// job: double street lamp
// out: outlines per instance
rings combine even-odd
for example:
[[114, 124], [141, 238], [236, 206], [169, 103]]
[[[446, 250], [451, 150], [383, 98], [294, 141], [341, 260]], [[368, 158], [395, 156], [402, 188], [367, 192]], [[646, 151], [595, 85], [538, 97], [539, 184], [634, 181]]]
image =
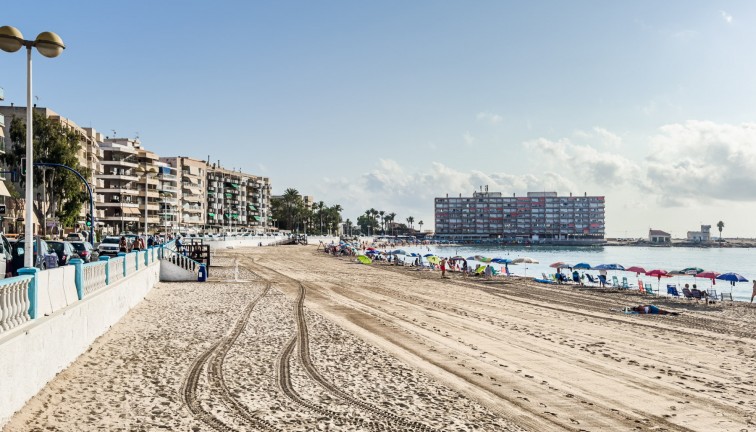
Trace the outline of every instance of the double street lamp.
[[32, 47], [36, 47], [40, 54], [49, 58], [54, 58], [61, 54], [65, 47], [62, 40], [57, 34], [50, 32], [41, 32], [34, 41], [25, 40], [19, 30], [10, 26], [2, 26], [0, 30], [0, 49], [7, 52], [16, 52], [23, 47], [27, 47], [27, 107], [26, 112], [27, 116], [26, 145], [26, 173], [25, 196], [26, 205], [25, 218], [24, 266], [28, 268], [34, 267], [33, 252], [34, 235], [33, 230], [33, 145], [32, 85], [32, 63], [31, 59]]

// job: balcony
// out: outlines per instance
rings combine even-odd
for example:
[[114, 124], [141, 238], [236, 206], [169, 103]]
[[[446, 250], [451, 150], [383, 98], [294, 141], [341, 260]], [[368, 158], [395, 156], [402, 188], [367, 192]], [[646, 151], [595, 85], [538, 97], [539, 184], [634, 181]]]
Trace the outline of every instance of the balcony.
[[110, 159], [112, 160], [101, 159], [100, 162], [101, 164], [109, 166], [115, 166], [133, 168], [137, 168], [139, 163], [125, 159]]

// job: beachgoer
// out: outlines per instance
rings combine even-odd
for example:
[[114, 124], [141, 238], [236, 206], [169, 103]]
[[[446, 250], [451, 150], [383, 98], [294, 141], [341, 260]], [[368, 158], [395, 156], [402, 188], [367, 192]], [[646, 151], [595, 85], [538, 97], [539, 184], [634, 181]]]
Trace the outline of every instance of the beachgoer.
[[486, 279], [491, 279], [493, 275], [493, 270], [491, 265], [487, 265], [484, 271], [485, 280]]
[[125, 253], [129, 252], [128, 251], [127, 248], [127, 244], [125, 236], [121, 236], [120, 240], [119, 241], [119, 251]]
[[442, 278], [445, 278], [446, 266], [447, 262], [446, 258], [443, 258], [440, 262], [440, 267], [442, 274]]
[[[467, 277], [466, 276], [468, 275], [468, 265], [466, 260], [463, 260], [462, 269], [463, 276]], [[756, 293], [756, 281], [754, 281], [754, 293]]]
[[756, 297], [756, 280], [754, 280], [753, 283], [753, 288], [751, 300], [750, 302], [753, 303], [754, 297]]
[[631, 310], [639, 314], [651, 314], [670, 315], [675, 316], [680, 314], [676, 312], [671, 312], [660, 308], [654, 305], [641, 305], [631, 308]]
[[572, 277], [573, 281], [581, 285], [583, 285], [582, 281], [581, 281], [579, 273], [577, 270], [573, 270], [572, 275]]

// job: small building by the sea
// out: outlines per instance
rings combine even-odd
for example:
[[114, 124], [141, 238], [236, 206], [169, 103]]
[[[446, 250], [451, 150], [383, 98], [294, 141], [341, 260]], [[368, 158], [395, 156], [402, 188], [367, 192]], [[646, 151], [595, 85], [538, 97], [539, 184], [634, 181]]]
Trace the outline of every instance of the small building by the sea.
[[666, 244], [671, 243], [671, 234], [661, 230], [649, 229], [648, 241], [651, 243]]
[[525, 196], [504, 196], [499, 192], [489, 192], [487, 187], [479, 192], [473, 192], [472, 196], [456, 196], [436, 197], [434, 202], [436, 238], [460, 241], [483, 241], [529, 243], [572, 244], [599, 244], [605, 242], [605, 196], [576, 195], [560, 196], [555, 192], [530, 192]]
[[701, 225], [700, 231], [687, 231], [687, 240], [693, 242], [707, 242], [711, 240], [710, 235], [711, 225]]

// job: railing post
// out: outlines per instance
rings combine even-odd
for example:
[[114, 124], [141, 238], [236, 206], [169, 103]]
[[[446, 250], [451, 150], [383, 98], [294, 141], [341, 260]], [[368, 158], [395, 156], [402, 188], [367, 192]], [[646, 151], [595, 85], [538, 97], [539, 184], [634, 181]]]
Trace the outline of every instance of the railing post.
[[29, 315], [31, 319], [36, 319], [37, 315], [38, 301], [38, 280], [37, 275], [40, 270], [34, 267], [32, 268], [22, 268], [17, 271], [19, 275], [32, 275], [28, 290], [28, 295], [30, 303], [29, 311]]
[[106, 285], [109, 285], [110, 281], [110, 265], [109, 260], [110, 262], [110, 257], [108, 256], [102, 256], [98, 259], [101, 261], [106, 261], [105, 266], [105, 279]]
[[69, 263], [75, 267], [75, 282], [77, 293], [78, 299], [82, 300], [84, 296], [83, 273], [83, 260], [76, 258], [69, 260]]
[[150, 250], [148, 249], [147, 248], [144, 252], [144, 261], [145, 267], [149, 265], [149, 258]]
[[119, 257], [123, 257], [123, 267], [122, 271], [123, 273], [123, 277], [126, 277], [127, 273], [127, 254], [123, 252], [119, 252], [118, 255]]
[[135, 251], [131, 253], [135, 254], [134, 255], [135, 263], [135, 271], [138, 271], [139, 269], [139, 252], [141, 251]]

